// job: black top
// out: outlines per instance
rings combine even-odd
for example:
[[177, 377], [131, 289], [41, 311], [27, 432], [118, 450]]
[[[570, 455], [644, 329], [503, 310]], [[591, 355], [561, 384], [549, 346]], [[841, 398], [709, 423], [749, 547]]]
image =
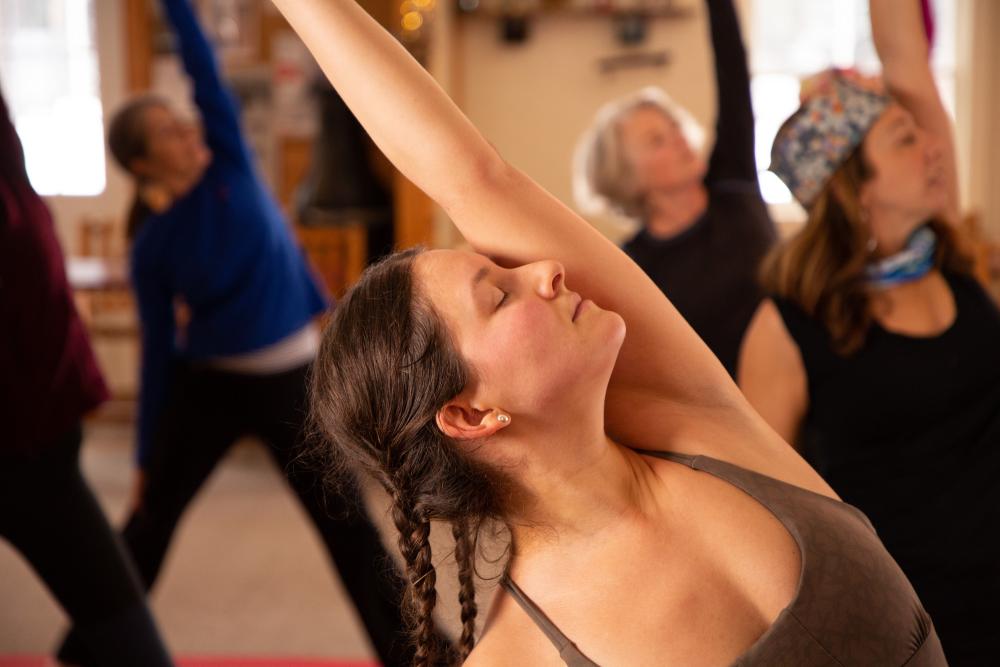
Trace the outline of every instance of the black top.
[[743, 334], [762, 296], [756, 278], [759, 264], [777, 237], [759, 189], [754, 151], [754, 122], [746, 57], [732, 0], [707, 0], [715, 62], [718, 105], [715, 142], [705, 179], [709, 200], [706, 211], [692, 227], [672, 238], [656, 239], [644, 229], [624, 245], [624, 250], [654, 281], [733, 375]]
[[997, 646], [986, 644], [1000, 618], [995, 604], [1000, 591], [1000, 311], [972, 277], [945, 274], [958, 310], [954, 323], [938, 337], [913, 337], [892, 333], [874, 324], [861, 351], [847, 358], [835, 354], [825, 328], [791, 302], [775, 299], [785, 325], [800, 350], [808, 380], [809, 406], [798, 439], [805, 457], [844, 499], [867, 513], [888, 549], [911, 580], [935, 622], [951, 665], [993, 663]]

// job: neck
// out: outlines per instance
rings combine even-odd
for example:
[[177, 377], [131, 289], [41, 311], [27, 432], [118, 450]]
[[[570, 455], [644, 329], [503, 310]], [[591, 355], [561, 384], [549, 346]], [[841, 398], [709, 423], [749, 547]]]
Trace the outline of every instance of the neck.
[[873, 210], [870, 215], [872, 229], [889, 230], [875, 237], [877, 244], [872, 259], [877, 260], [886, 258], [900, 252], [905, 248], [910, 237], [916, 229], [927, 221], [922, 218], [917, 218], [902, 212], [890, 210]]
[[655, 238], [670, 238], [690, 228], [705, 212], [708, 201], [706, 189], [702, 183], [694, 182], [687, 186], [667, 190], [655, 191], [648, 196], [648, 212], [645, 226], [648, 233]]
[[621, 525], [627, 520], [643, 516], [651, 508], [650, 469], [640, 456], [610, 440], [601, 429], [585, 438], [562, 439], [561, 443], [549, 438], [535, 438], [532, 445], [526, 445], [522, 451], [540, 452], [522, 462], [520, 480], [527, 492], [527, 502], [512, 523], [517, 556], [536, 552], [558, 543], [561, 550], [568, 543], [587, 542], [610, 527]]
[[180, 177], [169, 177], [142, 182], [139, 186], [139, 195], [145, 204], [156, 213], [160, 213], [171, 207], [176, 200], [182, 197], [196, 185], [191, 180]]

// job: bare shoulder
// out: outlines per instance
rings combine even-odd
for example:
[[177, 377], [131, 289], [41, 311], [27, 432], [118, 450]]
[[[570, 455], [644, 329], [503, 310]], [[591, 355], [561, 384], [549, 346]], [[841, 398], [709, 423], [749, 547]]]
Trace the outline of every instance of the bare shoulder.
[[748, 327], [742, 344], [740, 357], [741, 367], [744, 360], [750, 354], [756, 357], [771, 355], [777, 355], [780, 362], [787, 363], [801, 363], [798, 348], [788, 330], [783, 318], [774, 301], [770, 299], [764, 299], [758, 307]]

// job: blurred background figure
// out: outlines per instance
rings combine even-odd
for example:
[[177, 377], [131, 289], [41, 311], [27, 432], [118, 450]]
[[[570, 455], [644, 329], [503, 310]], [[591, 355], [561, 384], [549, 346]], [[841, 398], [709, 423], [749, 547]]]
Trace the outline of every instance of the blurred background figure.
[[780, 129], [774, 144], [772, 167], [810, 214], [804, 229], [773, 252], [762, 275], [768, 293], [747, 333], [738, 378], [747, 398], [786, 440], [794, 444], [844, 499], [867, 513], [888, 549], [911, 580], [936, 625], [951, 665], [985, 665], [995, 659], [993, 601], [1000, 587], [1000, 421], [1000, 311], [971, 273], [972, 263], [958, 236], [958, 178], [952, 129], [928, 65], [928, 45], [918, 1], [871, 0], [873, 36], [884, 66], [884, 83], [838, 71], [826, 72], [805, 87], [803, 105]]
[[48, 208], [29, 183], [22, 146], [0, 93], [0, 323], [0, 416], [6, 428], [0, 439], [0, 536], [9, 541], [28, 561], [78, 629], [79, 641], [91, 657], [82, 665], [99, 667], [140, 665], [167, 666], [172, 664], [146, 605], [144, 593], [134, 569], [80, 471], [81, 419], [107, 398], [107, 390], [91, 350], [88, 337], [75, 308], [65, 274], [64, 259]]
[[[346, 485], [343, 496], [325, 493], [320, 473], [305, 465], [296, 465], [305, 437], [306, 383], [319, 338], [313, 319], [326, 309], [326, 300], [277, 206], [256, 173], [251, 154], [242, 135], [237, 106], [222, 81], [211, 46], [202, 31], [189, 0], [163, 0], [163, 8], [177, 36], [180, 52], [203, 121], [204, 137], [159, 97], [141, 97], [126, 104], [109, 123], [108, 142], [113, 156], [135, 179], [137, 196], [128, 220], [132, 274], [142, 330], [142, 359], [136, 480], [131, 513], [122, 534], [147, 589], [155, 583], [176, 526], [187, 506], [230, 447], [242, 436], [254, 435], [263, 440], [318, 531], [381, 660], [388, 665], [406, 665], [405, 645], [396, 640], [402, 627], [399, 579], [385, 568], [389, 559], [353, 485]], [[87, 654], [76, 633], [69, 634], [60, 655], [77, 663]], [[184, 321], [178, 322], [178, 303], [183, 307]]]
[[754, 151], [754, 122], [747, 61], [733, 0], [707, 0], [717, 97], [716, 137], [707, 168], [701, 156], [702, 132], [690, 114], [659, 89], [651, 88], [603, 107], [581, 141], [575, 161], [577, 198], [587, 210], [600, 201], [643, 224], [639, 232], [623, 246], [625, 251], [649, 275], [733, 375], [741, 339], [761, 296], [754, 278], [760, 261], [777, 237], [759, 188]]

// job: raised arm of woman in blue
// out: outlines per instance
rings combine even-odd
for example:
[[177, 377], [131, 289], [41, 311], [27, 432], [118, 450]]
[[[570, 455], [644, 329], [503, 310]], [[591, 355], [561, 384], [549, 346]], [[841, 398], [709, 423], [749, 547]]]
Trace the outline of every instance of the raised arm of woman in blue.
[[213, 50], [200, 25], [190, 0], [162, 0], [162, 5], [174, 29], [181, 58], [185, 69], [191, 78], [195, 101], [202, 115], [206, 142], [216, 155], [249, 162], [249, 153], [241, 135], [238, 105], [224, 82]]
[[747, 57], [736, 12], [732, 0], [707, 0], [711, 38], [713, 48], [717, 98], [716, 137], [705, 180], [710, 185], [729, 180], [746, 181], [757, 187], [757, 172], [754, 145], [755, 132]]
[[606, 427], [610, 435], [635, 447], [697, 449], [805, 486], [827, 491], [825, 484], [750, 408], [724, 369], [653, 282], [624, 253], [573, 212], [520, 171], [505, 162], [420, 65], [355, 2], [311, 2], [307, 0], [278, 0], [276, 4], [305, 42], [332, 83], [377, 144], [398, 169], [443, 207], [475, 250], [509, 266], [551, 259], [561, 263], [568, 286], [624, 318], [628, 331], [614, 367], [606, 399]]

